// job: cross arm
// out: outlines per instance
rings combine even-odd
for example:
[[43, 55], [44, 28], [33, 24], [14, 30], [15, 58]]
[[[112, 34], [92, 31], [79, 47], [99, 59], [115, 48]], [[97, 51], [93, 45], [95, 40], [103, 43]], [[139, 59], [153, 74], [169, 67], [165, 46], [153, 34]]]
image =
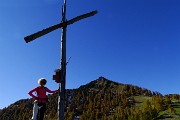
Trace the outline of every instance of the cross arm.
[[61, 23], [57, 24], [48, 28], [44, 29], [33, 34], [25, 37], [24, 39], [26, 42], [26, 43], [30, 42], [35, 39], [49, 33], [50, 32], [62, 27], [63, 25], [64, 24]]
[[40, 37], [53, 31], [64, 26], [64, 25], [68, 25], [73, 24], [73, 23], [85, 18], [92, 16], [98, 13], [97, 12], [96, 10], [91, 12], [90, 12], [76, 17], [70, 20], [65, 22], [66, 23], [60, 23], [50, 27], [37, 32], [31, 35], [25, 37], [24, 39], [26, 42], [26, 43], [30, 42], [35, 39]]
[[90, 17], [96, 14], [97, 14], [97, 10], [90, 12], [76, 17], [68, 21], [67, 20], [67, 25], [73, 24], [73, 23], [85, 18]]

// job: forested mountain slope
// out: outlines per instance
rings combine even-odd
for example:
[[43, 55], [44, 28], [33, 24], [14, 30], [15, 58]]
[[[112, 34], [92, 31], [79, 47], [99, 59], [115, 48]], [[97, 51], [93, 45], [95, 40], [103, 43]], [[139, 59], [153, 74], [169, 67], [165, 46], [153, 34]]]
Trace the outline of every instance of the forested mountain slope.
[[[180, 95], [175, 94], [173, 95], [166, 95], [164, 96], [157, 92], [153, 92], [147, 89], [136, 86], [114, 82], [103, 77], [99, 77], [98, 79], [91, 82], [85, 85], [80, 86], [78, 89], [70, 89], [66, 90], [65, 115], [65, 120], [72, 120], [75, 118], [82, 120], [141, 120], [164, 119], [169, 119], [173, 118], [178, 120], [180, 120]], [[0, 120], [28, 120], [31, 118], [32, 114], [33, 103], [33, 99], [24, 99], [16, 102], [12, 104], [6, 108], [0, 110]], [[57, 106], [58, 94], [51, 94], [53, 95], [48, 95], [49, 101], [47, 105], [47, 109], [45, 118], [48, 120], [57, 120]]]

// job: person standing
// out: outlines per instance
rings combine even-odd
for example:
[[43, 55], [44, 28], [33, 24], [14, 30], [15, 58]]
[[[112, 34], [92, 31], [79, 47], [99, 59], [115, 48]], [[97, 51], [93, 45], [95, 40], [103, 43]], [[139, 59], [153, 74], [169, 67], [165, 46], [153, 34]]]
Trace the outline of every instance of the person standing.
[[[45, 111], [46, 111], [46, 105], [47, 99], [46, 92], [50, 93], [54, 93], [59, 91], [57, 90], [51, 90], [46, 87], [45, 86], [47, 82], [45, 78], [41, 78], [38, 80], [38, 84], [41, 85], [29, 91], [28, 93], [31, 97], [35, 99], [34, 103], [33, 112], [32, 120], [43, 120]], [[37, 119], [37, 114], [39, 114], [39, 117]], [[36, 92], [36, 95], [32, 94], [35, 92]], [[39, 109], [39, 113], [38, 112]]]

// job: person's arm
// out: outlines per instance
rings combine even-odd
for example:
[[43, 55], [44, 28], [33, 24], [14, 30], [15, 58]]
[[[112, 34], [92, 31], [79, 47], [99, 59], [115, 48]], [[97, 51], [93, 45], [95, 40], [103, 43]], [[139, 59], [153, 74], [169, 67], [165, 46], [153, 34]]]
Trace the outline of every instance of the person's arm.
[[59, 91], [57, 90], [51, 90], [46, 87], [46, 91], [50, 93], [54, 93]]
[[32, 93], [38, 91], [36, 89], [38, 88], [35, 88], [31, 90], [31, 92], [30, 90], [28, 94], [32, 97], [36, 99], [38, 97], [36, 96]]

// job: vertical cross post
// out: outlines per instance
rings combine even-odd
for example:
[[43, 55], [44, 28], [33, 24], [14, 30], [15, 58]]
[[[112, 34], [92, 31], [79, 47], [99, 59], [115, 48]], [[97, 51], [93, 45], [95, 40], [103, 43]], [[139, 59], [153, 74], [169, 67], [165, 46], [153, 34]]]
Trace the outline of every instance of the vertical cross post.
[[[66, 77], [66, 32], [67, 26], [68, 25], [63, 25], [62, 29], [61, 44], [61, 62], [60, 60], [61, 72], [62, 72], [60, 77], [59, 90], [58, 105], [58, 120], [64, 120], [64, 114], [65, 98], [65, 93]], [[64, 24], [65, 24], [66, 20], [66, 0], [64, 0], [64, 3], [62, 13], [62, 21], [60, 21]]]

